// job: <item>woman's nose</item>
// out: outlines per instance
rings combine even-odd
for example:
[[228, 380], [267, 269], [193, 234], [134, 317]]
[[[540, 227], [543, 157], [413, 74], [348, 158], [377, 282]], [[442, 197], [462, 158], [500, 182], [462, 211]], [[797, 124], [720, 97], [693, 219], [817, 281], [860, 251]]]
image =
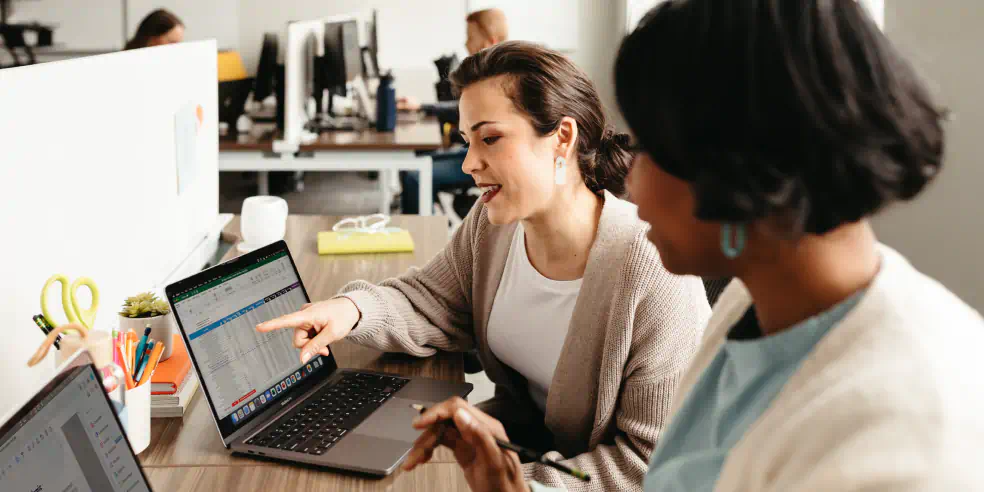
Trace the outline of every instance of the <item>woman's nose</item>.
[[473, 174], [483, 168], [481, 160], [471, 148], [469, 148], [463, 161], [462, 166], [462, 171], [467, 174]]

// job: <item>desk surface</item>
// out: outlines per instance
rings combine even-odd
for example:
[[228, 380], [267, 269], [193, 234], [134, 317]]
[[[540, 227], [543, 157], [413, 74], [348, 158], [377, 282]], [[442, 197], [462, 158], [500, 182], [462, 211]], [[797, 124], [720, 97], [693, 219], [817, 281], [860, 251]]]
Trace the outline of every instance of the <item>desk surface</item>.
[[[425, 118], [415, 122], [398, 122], [394, 132], [381, 133], [371, 129], [360, 131], [341, 131], [323, 132], [314, 143], [301, 146], [300, 151], [348, 150], [356, 151], [406, 150], [413, 151], [431, 151], [441, 148], [442, 142], [439, 124], [435, 118]], [[274, 138], [271, 125], [256, 124], [249, 133], [236, 136], [225, 136], [219, 138], [219, 150], [224, 152], [245, 151], [271, 151]]]
[[[183, 419], [152, 419], [150, 445], [139, 458], [156, 490], [323, 490], [465, 490], [464, 478], [457, 469], [450, 451], [443, 449], [436, 453], [432, 464], [409, 474], [398, 472], [383, 480], [366, 479], [353, 476], [234, 456], [223, 447], [206, 402], [200, 390], [190, 404]], [[303, 281], [313, 302], [330, 298], [347, 282], [358, 278], [377, 282], [404, 272], [411, 266], [422, 265], [441, 250], [448, 238], [446, 217], [394, 216], [391, 224], [411, 230], [417, 250], [413, 253], [376, 255], [318, 256], [316, 245], [316, 232], [329, 229], [342, 217], [293, 215], [288, 218], [286, 240]], [[463, 362], [459, 354], [442, 353], [430, 358], [420, 359], [398, 354], [388, 354], [342, 341], [331, 346], [340, 367], [371, 369], [411, 376], [420, 376], [459, 382], [464, 380]], [[226, 227], [223, 237], [234, 242], [238, 239], [239, 217]], [[226, 257], [235, 256], [237, 251], [234, 247]], [[231, 483], [242, 484], [231, 489]]]

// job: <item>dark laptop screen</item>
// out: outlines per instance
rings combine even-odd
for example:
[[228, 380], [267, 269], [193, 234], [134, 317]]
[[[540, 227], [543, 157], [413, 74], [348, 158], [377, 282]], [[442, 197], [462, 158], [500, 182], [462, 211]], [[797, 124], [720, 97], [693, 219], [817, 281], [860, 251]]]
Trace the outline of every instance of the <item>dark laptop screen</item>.
[[331, 358], [318, 356], [301, 365], [298, 350], [294, 347], [292, 329], [260, 334], [254, 329], [257, 324], [298, 310], [309, 301], [285, 244], [279, 242], [213, 268], [168, 287], [167, 293], [195, 364], [224, 438], [260, 413], [270, 408], [278, 408], [295, 389], [317, 379], [311, 377], [332, 372], [337, 366]]
[[139, 466], [92, 365], [77, 366], [61, 374], [33, 400], [0, 429], [0, 490], [7, 491], [137, 492], [151, 490]]

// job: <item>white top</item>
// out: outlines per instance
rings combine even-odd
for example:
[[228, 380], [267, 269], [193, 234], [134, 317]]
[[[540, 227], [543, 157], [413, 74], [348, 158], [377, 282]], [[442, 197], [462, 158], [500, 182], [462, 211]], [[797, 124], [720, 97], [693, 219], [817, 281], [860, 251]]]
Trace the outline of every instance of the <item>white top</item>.
[[[984, 342], [984, 319], [936, 281], [917, 271], [898, 253], [882, 245], [880, 270], [858, 305], [820, 340], [769, 406], [728, 453], [714, 491], [788, 491], [799, 490], [878, 491], [917, 491], [984, 490], [984, 469], [981, 448], [984, 441], [984, 376], [980, 355]], [[752, 300], [741, 281], [733, 281], [718, 300], [701, 346], [675, 395], [673, 413], [677, 412], [685, 397], [723, 344], [728, 331], [750, 306]]]
[[530, 395], [541, 411], [545, 411], [547, 395], [568, 330], [582, 280], [558, 281], [546, 278], [535, 269], [529, 260], [526, 249], [524, 229], [521, 223], [516, 229], [490, 315], [488, 323], [488, 344], [495, 356], [527, 379]]

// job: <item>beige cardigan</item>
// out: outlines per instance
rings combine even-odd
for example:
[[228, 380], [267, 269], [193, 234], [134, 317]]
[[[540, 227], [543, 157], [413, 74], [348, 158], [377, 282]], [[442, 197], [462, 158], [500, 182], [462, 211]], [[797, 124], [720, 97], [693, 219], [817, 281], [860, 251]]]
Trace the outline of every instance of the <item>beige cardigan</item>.
[[[984, 380], [981, 376], [980, 352], [984, 342], [984, 319], [939, 283], [916, 270], [905, 258], [887, 246], [880, 246], [881, 268], [859, 303], [814, 348], [764, 412], [729, 452], [714, 490], [732, 492], [778, 492], [800, 490], [872, 491], [984, 491], [984, 471], [981, 449], [984, 438]], [[723, 344], [728, 331], [753, 303], [745, 286], [736, 279], [719, 298], [700, 349], [682, 382], [673, 409], [678, 407]]]
[[[638, 219], [635, 206], [606, 192], [596, 238], [590, 251], [581, 289], [547, 398], [545, 417], [540, 421], [554, 436], [554, 459], [570, 458], [567, 462], [593, 475], [588, 485], [536, 462], [524, 465], [525, 478], [574, 490], [640, 490], [648, 458], [670, 411], [671, 398], [698, 345], [710, 311], [700, 279], [672, 275], [663, 268], [655, 248], [646, 239], [646, 225]], [[475, 206], [445, 249], [423, 267], [375, 285], [358, 280], [341, 289], [361, 310], [362, 318], [349, 340], [385, 351], [400, 351], [425, 358], [439, 350], [462, 351], [476, 347], [487, 376], [496, 384], [496, 397], [480, 406], [498, 419], [516, 423], [540, 414], [528, 394], [526, 379], [496, 359], [488, 345], [487, 324], [516, 225], [496, 226], [489, 223], [484, 206]]]

